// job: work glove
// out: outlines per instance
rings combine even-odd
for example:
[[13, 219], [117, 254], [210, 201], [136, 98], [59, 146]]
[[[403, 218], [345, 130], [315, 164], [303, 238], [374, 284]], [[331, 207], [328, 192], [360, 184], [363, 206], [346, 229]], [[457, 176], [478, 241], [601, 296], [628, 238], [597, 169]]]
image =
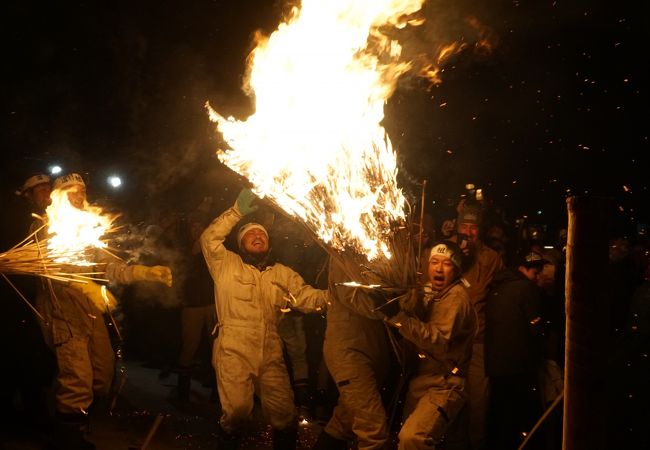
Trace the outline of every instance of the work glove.
[[236, 201], [236, 207], [240, 214], [245, 215], [252, 213], [258, 209], [258, 205], [252, 205], [253, 201], [257, 198], [255, 194], [248, 188], [243, 188], [239, 194]]
[[159, 282], [171, 287], [172, 285], [172, 273], [170, 268], [166, 266], [154, 266], [132, 265], [132, 271], [134, 281], [146, 281]]
[[84, 294], [98, 309], [103, 311], [107, 309], [110, 310], [114, 309], [117, 305], [117, 300], [109, 290], [103, 285], [98, 284], [92, 281], [87, 281], [85, 282], [73, 282], [69, 285]]

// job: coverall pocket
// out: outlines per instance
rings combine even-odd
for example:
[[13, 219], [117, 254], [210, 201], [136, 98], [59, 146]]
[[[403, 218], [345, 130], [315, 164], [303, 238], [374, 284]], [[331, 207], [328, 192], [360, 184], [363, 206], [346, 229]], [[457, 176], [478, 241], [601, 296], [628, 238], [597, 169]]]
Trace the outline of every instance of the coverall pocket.
[[52, 345], [57, 346], [66, 343], [72, 336], [71, 328], [67, 322], [61, 319], [53, 318], [51, 324], [51, 331]]
[[251, 277], [243, 276], [239, 275], [234, 277], [235, 284], [233, 292], [233, 298], [239, 301], [249, 302], [253, 302], [253, 297], [255, 286], [255, 280]]

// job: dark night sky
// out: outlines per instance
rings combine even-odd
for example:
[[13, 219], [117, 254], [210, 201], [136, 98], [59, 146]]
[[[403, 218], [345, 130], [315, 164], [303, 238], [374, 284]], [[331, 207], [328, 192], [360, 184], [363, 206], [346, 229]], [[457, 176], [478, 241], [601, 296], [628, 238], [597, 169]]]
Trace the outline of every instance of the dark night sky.
[[[561, 222], [566, 191], [611, 196], [623, 210], [618, 217], [631, 223], [648, 220], [648, 113], [648, 67], [645, 47], [649, 22], [640, 1], [429, 1], [425, 10], [429, 19], [427, 27], [404, 37], [406, 49], [457, 38], [472, 43], [466, 20], [473, 16], [488, 29], [496, 48], [487, 56], [467, 49], [447, 62], [440, 86], [432, 87], [413, 76], [404, 80], [387, 106], [385, 125], [399, 153], [404, 173], [411, 179], [429, 179], [431, 199], [456, 198], [465, 183], [474, 182], [497, 204], [504, 206], [512, 216], [543, 211], [539, 222]], [[202, 107], [207, 99], [222, 112], [243, 115], [251, 108], [239, 88], [254, 29], [274, 30], [281, 15], [283, 2], [256, 0], [221, 1], [45, 2], [9, 0], [3, 2], [1, 145], [5, 161], [2, 174], [3, 199], [33, 170], [44, 170], [52, 161], [89, 174], [92, 192], [105, 195], [103, 178], [114, 170], [125, 176], [125, 187], [111, 198], [129, 209], [149, 201], [183, 209], [194, 206], [205, 195], [231, 185], [234, 178], [221, 168], [212, 153], [219, 143]]]

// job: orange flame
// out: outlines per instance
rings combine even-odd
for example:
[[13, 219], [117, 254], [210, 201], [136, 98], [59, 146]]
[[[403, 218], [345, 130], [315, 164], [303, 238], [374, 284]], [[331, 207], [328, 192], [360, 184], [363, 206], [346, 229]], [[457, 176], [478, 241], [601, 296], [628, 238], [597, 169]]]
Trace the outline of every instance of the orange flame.
[[53, 261], [60, 263], [79, 265], [89, 265], [93, 263], [86, 260], [86, 250], [90, 248], [106, 248], [108, 244], [100, 239], [111, 229], [116, 216], [103, 214], [102, 209], [91, 205], [84, 201], [83, 208], [79, 209], [72, 205], [68, 197], [68, 190], [55, 189], [51, 194], [52, 203], [46, 210], [48, 225], [48, 252], [52, 257]]
[[394, 91], [398, 77], [411, 68], [409, 63], [399, 62], [401, 46], [380, 33], [380, 27], [388, 25], [398, 27], [417, 24], [422, 21], [404, 19], [420, 9], [424, 0], [303, 0], [301, 9], [294, 9], [291, 17], [267, 39], [260, 40], [249, 59], [249, 71], [244, 90], [255, 98], [256, 112], [244, 121], [224, 117], [207, 105], [211, 117], [231, 149], [217, 152], [221, 161], [251, 181], [257, 194], [269, 197], [289, 214], [302, 220], [322, 241], [339, 250], [351, 249], [372, 259], [391, 256], [389, 240], [391, 224], [405, 220], [405, 199], [397, 184], [396, 154], [382, 125], [384, 104]]
[[436, 85], [442, 82], [440, 75], [444, 70], [442, 67], [443, 63], [451, 56], [458, 53], [466, 48], [467, 44], [463, 43], [454, 42], [450, 44], [442, 46], [438, 52], [438, 54], [434, 62], [429, 62], [423, 66], [418, 75], [429, 80], [432, 84]]
[[466, 20], [470, 27], [474, 29], [478, 36], [475, 45], [475, 51], [480, 54], [487, 55], [493, 51], [496, 45], [496, 39], [491, 29], [483, 24], [475, 17], [470, 17]]

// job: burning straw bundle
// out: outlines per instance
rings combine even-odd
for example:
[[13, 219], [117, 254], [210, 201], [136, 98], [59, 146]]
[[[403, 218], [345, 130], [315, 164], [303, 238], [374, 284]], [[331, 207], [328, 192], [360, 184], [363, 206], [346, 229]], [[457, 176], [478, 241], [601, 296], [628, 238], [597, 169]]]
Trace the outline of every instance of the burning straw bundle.
[[249, 57], [249, 65], [244, 90], [255, 100], [255, 112], [245, 120], [222, 116], [208, 105], [210, 119], [216, 123], [229, 148], [218, 152], [219, 159], [230, 168], [249, 179], [257, 194], [268, 199], [315, 235], [328, 253], [339, 262], [349, 280], [365, 285], [378, 284], [387, 289], [405, 290], [416, 283], [418, 253], [409, 234], [411, 218], [407, 214], [407, 203], [396, 182], [397, 158], [382, 123], [386, 101], [394, 91], [400, 76], [412, 68], [412, 63], [400, 60], [401, 46], [384, 33], [387, 29], [421, 25], [422, 20], [411, 20], [421, 8], [423, 0], [353, 0], [349, 2], [328, 2], [320, 0], [305, 0], [278, 29], [268, 37], [258, 36], [258, 44]]
[[50, 280], [69, 282], [86, 282], [90, 280], [98, 280], [103, 272], [90, 272], [70, 271], [71, 266], [60, 261], [81, 260], [86, 248], [82, 247], [75, 250], [68, 249], [58, 251], [52, 248], [47, 238], [39, 240], [38, 235], [47, 225], [43, 225], [9, 250], [0, 254], [0, 275], [16, 292], [24, 302], [41, 320], [45, 320], [20, 291], [10, 280], [6, 275], [23, 275], [38, 276]]
[[33, 309], [30, 304], [5, 275], [12, 274], [37, 276], [50, 280], [69, 282], [107, 281], [101, 278], [103, 272], [89, 271], [90, 266], [94, 266], [93, 258], [89, 258], [89, 251], [98, 249], [115, 257], [107, 248], [107, 244], [103, 238], [106, 234], [115, 230], [113, 224], [117, 216], [103, 213], [101, 209], [90, 205], [84, 200], [83, 205], [73, 206], [66, 190], [56, 189], [51, 194], [52, 204], [46, 209], [47, 217], [34, 216], [44, 224], [8, 251], [0, 253], [0, 274], [17, 292], [22, 299]]
[[[385, 252], [372, 259], [351, 247], [337, 248], [327, 244], [321, 239], [315, 239], [332, 260], [334, 260], [348, 281], [338, 283], [353, 288], [359, 288], [365, 290], [381, 290], [391, 299], [406, 298], [409, 290], [418, 286], [420, 262], [419, 257], [421, 249], [420, 244], [421, 240], [410, 231], [414, 228], [412, 224], [418, 222], [418, 218], [410, 217], [392, 222], [384, 237], [385, 247]], [[313, 236], [319, 236], [313, 224], [296, 218], [287, 214], [277, 202], [270, 198], [264, 199], [276, 209], [292, 219], [304, 228]]]
[[98, 272], [69, 272], [70, 265], [62, 262], [81, 259], [86, 248], [73, 250], [69, 249], [59, 251], [51, 248], [49, 239], [38, 240], [37, 235], [45, 226], [45, 224], [11, 249], [0, 254], [0, 274], [6, 274], [38, 276], [60, 281], [83, 281], [102, 274]]

